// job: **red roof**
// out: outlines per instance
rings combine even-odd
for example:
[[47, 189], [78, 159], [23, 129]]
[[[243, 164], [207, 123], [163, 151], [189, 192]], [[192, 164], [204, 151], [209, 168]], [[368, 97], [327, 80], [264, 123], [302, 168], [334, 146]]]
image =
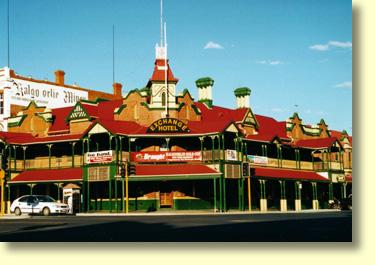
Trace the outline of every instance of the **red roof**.
[[311, 139], [301, 140], [297, 141], [294, 145], [295, 147], [310, 148], [315, 149], [324, 148], [328, 148], [332, 146], [337, 140], [337, 138], [335, 137], [329, 137], [327, 138], [323, 138]]
[[223, 132], [232, 122], [233, 121], [223, 120], [218, 120], [216, 121], [191, 121], [187, 123], [187, 127], [188, 126], [190, 130], [190, 134], [203, 134], [208, 133]]
[[197, 164], [181, 164], [177, 165], [136, 165], [136, 176], [166, 176], [187, 175], [185, 176], [192, 175], [220, 175], [220, 173], [213, 169], [205, 165]]
[[51, 126], [49, 129], [48, 133], [60, 133], [65, 131], [69, 131], [69, 123], [66, 122], [66, 119], [69, 114], [73, 108], [73, 106], [71, 106], [69, 107], [60, 108], [52, 109], [52, 111], [53, 121]]
[[329, 181], [329, 179], [325, 178], [317, 173], [312, 171], [292, 170], [287, 169], [269, 168], [262, 168], [258, 167], [260, 168], [255, 168], [255, 176], [260, 177], [271, 178], [284, 179], [305, 180], [327, 181]]
[[[165, 81], [165, 69], [164, 71], [165, 64], [165, 60], [161, 59], [156, 59], [153, 73], [151, 79], [150, 77], [150, 81]], [[178, 82], [178, 79], [174, 77], [170, 66], [169, 67], [169, 62], [167, 59], [167, 68], [168, 66], [167, 77], [168, 81], [177, 82]]]
[[209, 108], [204, 104], [200, 102], [195, 102], [194, 104], [201, 110], [202, 120], [205, 121], [213, 121], [222, 120], [239, 122], [245, 119], [246, 115], [248, 111], [248, 108], [232, 109], [221, 107], [216, 106], [212, 106], [212, 108]]
[[12, 179], [9, 183], [24, 183], [45, 182], [61, 182], [78, 181], [82, 181], [82, 176], [83, 172], [82, 168], [69, 168], [65, 169], [55, 169], [33, 170], [24, 171]]

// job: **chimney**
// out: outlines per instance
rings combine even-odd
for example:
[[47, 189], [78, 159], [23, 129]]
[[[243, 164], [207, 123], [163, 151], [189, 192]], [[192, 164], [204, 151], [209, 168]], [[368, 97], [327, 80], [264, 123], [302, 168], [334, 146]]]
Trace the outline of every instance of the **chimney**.
[[59, 85], [64, 85], [64, 80], [65, 72], [61, 70], [56, 70], [55, 73], [55, 83], [57, 83]]
[[205, 103], [208, 108], [211, 108], [213, 104], [212, 95], [212, 87], [214, 83], [214, 81], [212, 78], [208, 77], [204, 77], [197, 80], [196, 81], [196, 85], [198, 89], [198, 101], [204, 103]]
[[250, 106], [250, 96], [251, 92], [250, 88], [246, 87], [241, 87], [234, 90], [234, 93], [236, 97], [237, 107], [237, 109], [242, 108], [249, 108]]
[[113, 93], [116, 98], [122, 98], [122, 84], [120, 83], [113, 83]]

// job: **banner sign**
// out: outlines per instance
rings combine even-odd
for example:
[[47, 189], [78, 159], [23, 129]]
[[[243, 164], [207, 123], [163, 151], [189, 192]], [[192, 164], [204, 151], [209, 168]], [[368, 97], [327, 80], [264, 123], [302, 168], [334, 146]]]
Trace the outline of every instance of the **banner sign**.
[[236, 161], [237, 159], [237, 152], [235, 150], [231, 150], [227, 149], [229, 150], [225, 150], [225, 159], [231, 161]]
[[132, 161], [137, 162], [179, 162], [196, 161], [200, 161], [202, 160], [202, 156], [200, 151], [185, 151], [181, 152], [133, 152], [131, 153], [131, 157]]
[[88, 99], [88, 92], [86, 91], [59, 86], [50, 84], [40, 83], [18, 79], [12, 79], [9, 83], [11, 93], [10, 98], [11, 104], [23, 106], [28, 106], [31, 101], [35, 101], [38, 106], [44, 106], [48, 108], [58, 108], [75, 105], [79, 101], [82, 99]]
[[185, 123], [180, 120], [173, 118], [163, 118], [154, 122], [148, 127], [147, 132], [148, 133], [167, 133], [186, 132], [184, 133], [190, 132], [189, 128], [188, 127]]
[[113, 161], [112, 150], [107, 150], [109, 151], [91, 152], [86, 153], [86, 162], [87, 164], [100, 163], [109, 163]]
[[264, 156], [260, 156], [248, 155], [247, 157], [250, 163], [259, 164], [268, 164], [268, 158]]

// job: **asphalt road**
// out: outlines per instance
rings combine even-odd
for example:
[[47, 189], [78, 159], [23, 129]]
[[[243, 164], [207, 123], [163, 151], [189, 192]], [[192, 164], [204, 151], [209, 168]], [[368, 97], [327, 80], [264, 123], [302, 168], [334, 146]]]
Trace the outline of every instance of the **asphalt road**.
[[276, 213], [268, 214], [226, 214], [204, 215], [180, 215], [158, 216], [154, 215], [144, 216], [53, 216], [47, 217], [39, 216], [23, 219], [0, 219], [0, 241], [5, 242], [352, 242], [352, 214], [349, 210], [340, 212], [298, 213], [281, 214]]

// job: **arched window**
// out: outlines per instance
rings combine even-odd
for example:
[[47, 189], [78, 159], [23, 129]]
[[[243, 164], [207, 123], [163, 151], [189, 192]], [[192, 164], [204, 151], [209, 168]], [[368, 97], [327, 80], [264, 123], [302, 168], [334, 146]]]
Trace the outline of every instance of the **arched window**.
[[165, 106], [166, 104], [166, 94], [164, 91], [161, 95], [162, 106]]

